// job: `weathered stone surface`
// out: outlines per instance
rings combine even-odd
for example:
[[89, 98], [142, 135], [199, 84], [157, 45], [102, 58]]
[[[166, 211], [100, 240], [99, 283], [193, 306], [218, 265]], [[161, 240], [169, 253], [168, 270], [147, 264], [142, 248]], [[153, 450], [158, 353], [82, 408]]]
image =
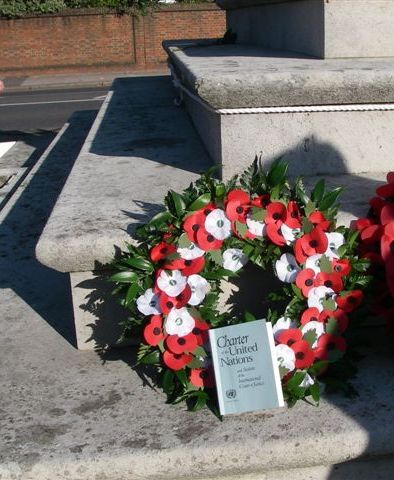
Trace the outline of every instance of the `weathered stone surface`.
[[173, 63], [178, 70], [184, 83], [203, 100], [214, 108], [236, 108], [278, 106], [344, 104], [387, 103], [394, 102], [394, 59], [355, 59], [351, 61], [340, 59], [322, 60], [298, 56], [293, 53], [273, 51], [252, 46], [236, 45], [187, 46], [183, 48], [181, 43], [165, 42], [165, 47]]
[[197, 172], [207, 170], [210, 162], [185, 113], [173, 105], [174, 94], [169, 77], [119, 79], [101, 109], [78, 157], [36, 248], [37, 257], [43, 264], [62, 272], [83, 272], [98, 268], [112, 259], [117, 248], [124, 248], [126, 242], [131, 242], [135, 226], [145, 221], [162, 209], [163, 198], [169, 189], [181, 190], [198, 177]]
[[276, 49], [289, 50], [316, 56], [320, 58], [394, 57], [394, 33], [392, 27], [394, 16], [394, 3], [390, 0], [332, 0], [328, 1], [322, 0], [218, 0], [217, 3], [223, 8], [227, 9], [227, 26], [237, 34], [237, 43], [252, 44]]

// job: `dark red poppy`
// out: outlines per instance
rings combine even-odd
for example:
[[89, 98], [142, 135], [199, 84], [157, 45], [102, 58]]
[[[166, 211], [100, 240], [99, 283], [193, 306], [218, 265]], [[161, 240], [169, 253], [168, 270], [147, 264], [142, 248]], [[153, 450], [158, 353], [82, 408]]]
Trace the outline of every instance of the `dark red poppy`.
[[388, 183], [394, 183], [394, 171], [388, 173], [386, 178]]
[[310, 290], [315, 286], [314, 282], [315, 274], [314, 270], [308, 268], [303, 270], [299, 271], [296, 278], [296, 283], [297, 287], [301, 289], [303, 295], [306, 297], [308, 296]]
[[341, 292], [343, 288], [343, 284], [341, 276], [337, 273], [332, 273], [320, 272], [316, 275], [315, 282], [316, 287], [320, 286], [324, 286], [331, 289], [337, 293]]
[[301, 325], [304, 325], [311, 321], [319, 321], [319, 315], [320, 315], [319, 311], [316, 307], [312, 307], [307, 309], [302, 313], [301, 318]]
[[327, 333], [320, 336], [317, 343], [317, 349], [323, 349], [329, 354], [330, 351], [337, 350], [341, 352], [346, 352], [346, 343], [345, 339], [341, 336], [337, 336]]
[[328, 244], [328, 240], [326, 235], [320, 227], [316, 227], [308, 234], [303, 235], [300, 239], [302, 249], [306, 255], [311, 256], [319, 253], [323, 253], [327, 250]]
[[209, 337], [208, 332], [208, 331], [210, 327], [208, 323], [195, 319], [195, 325], [192, 331], [192, 333], [196, 336], [198, 344], [199, 345], [203, 345], [207, 342]]
[[369, 203], [374, 214], [378, 217], [380, 216], [380, 213], [382, 209], [386, 204], [387, 202], [381, 198], [379, 197], [372, 197], [374, 198], [370, 199], [368, 203]]
[[292, 344], [290, 348], [292, 348], [295, 354], [295, 369], [302, 369], [310, 367], [313, 363], [315, 359], [314, 354], [308, 342], [304, 340], [300, 340]]
[[166, 292], [161, 292], [160, 295], [159, 302], [162, 313], [167, 314], [173, 308], [179, 309], [187, 305], [187, 304], [190, 299], [192, 294], [191, 289], [187, 284], [183, 291], [176, 297], [171, 297], [164, 293]]
[[301, 216], [297, 203], [294, 201], [289, 201], [287, 208], [286, 217], [284, 223], [288, 226], [293, 229], [300, 228], [301, 226]]
[[363, 299], [363, 292], [360, 290], [352, 290], [354, 291], [344, 292], [336, 297], [336, 302], [339, 308], [340, 308], [347, 313], [352, 311], [360, 305]]
[[277, 341], [281, 344], [287, 344], [290, 348], [293, 344], [302, 340], [302, 334], [301, 330], [294, 328], [293, 328], [281, 331], [277, 337]]
[[389, 198], [394, 197], [394, 183], [389, 183], [379, 187], [376, 189], [376, 193], [380, 196], [384, 198]]
[[382, 257], [385, 263], [386, 275], [387, 285], [390, 292], [394, 298], [394, 238], [387, 235], [383, 235], [381, 242], [381, 247]]
[[334, 311], [328, 310], [323, 310], [319, 315], [319, 321], [326, 323], [331, 319], [333, 319], [337, 322], [338, 332], [342, 333], [347, 329], [348, 325], [349, 322], [348, 317], [345, 312], [341, 309], [340, 310], [339, 308]]
[[189, 276], [193, 274], [197, 274], [203, 270], [205, 265], [205, 261], [204, 257], [200, 257], [195, 259], [190, 260], [186, 260], [181, 258], [173, 260], [170, 262], [164, 264], [164, 269], [175, 270], [180, 270], [184, 276]]
[[187, 364], [191, 362], [193, 358], [192, 355], [188, 354], [174, 354], [167, 350], [163, 353], [163, 360], [166, 366], [172, 370], [176, 371], [180, 370], [186, 366]]
[[169, 335], [166, 339], [166, 346], [172, 353], [177, 354], [181, 354], [191, 352], [197, 348], [198, 344], [197, 337], [193, 333], [189, 333], [188, 335], [181, 337], [177, 335]]
[[355, 230], [362, 231], [366, 228], [376, 223], [373, 219], [369, 218], [361, 218], [354, 221], [353, 220], [352, 226]]
[[382, 208], [380, 216], [381, 224], [384, 225], [391, 223], [389, 222], [394, 222], [394, 203], [391, 203], [386, 205]]
[[251, 200], [251, 205], [257, 207], [263, 208], [265, 209], [268, 205], [270, 201], [270, 195], [268, 194], [263, 194], [265, 195], [260, 195], [256, 197]]
[[332, 259], [331, 264], [332, 262], [333, 271], [339, 275], [343, 277], [348, 276], [351, 270], [351, 265], [349, 260], [347, 259]]
[[379, 242], [383, 233], [383, 229], [381, 225], [372, 225], [368, 227], [367, 227], [362, 231], [360, 235], [361, 241], [365, 243], [366, 244], [370, 244], [375, 242]]
[[160, 243], [156, 245], [151, 249], [150, 253], [150, 257], [153, 262], [157, 262], [164, 259], [165, 258], [172, 253], [176, 252], [176, 246], [172, 244], [169, 244], [165, 242], [160, 242]]
[[266, 233], [267, 237], [271, 240], [272, 243], [279, 246], [284, 246], [286, 245], [286, 241], [281, 232], [280, 227], [277, 223], [269, 223], [268, 225], [267, 223]]
[[211, 367], [208, 368], [192, 369], [190, 375], [189, 380], [191, 384], [197, 387], [213, 388], [215, 385], [215, 380], [213, 370]]
[[144, 339], [146, 343], [153, 346], [157, 346], [165, 337], [163, 330], [163, 321], [161, 315], [155, 315], [151, 317], [151, 318], [149, 323], [145, 326], [143, 334]]
[[277, 224], [279, 226], [284, 222], [286, 218], [287, 212], [286, 206], [283, 203], [279, 202], [271, 202], [267, 207], [266, 212], [267, 210], [267, 214], [264, 221], [267, 225], [273, 223]]
[[199, 228], [196, 235], [195, 242], [199, 248], [205, 251], [218, 250], [222, 248], [223, 241], [217, 239], [203, 228]]
[[318, 226], [324, 231], [328, 231], [331, 225], [331, 223], [328, 219], [327, 221], [325, 217], [320, 211], [314, 211], [309, 215], [308, 219], [315, 227]]
[[246, 216], [249, 210], [251, 201], [249, 195], [245, 191], [238, 189], [230, 191], [225, 200], [225, 206], [226, 216], [232, 221], [238, 221], [244, 223], [246, 222]]

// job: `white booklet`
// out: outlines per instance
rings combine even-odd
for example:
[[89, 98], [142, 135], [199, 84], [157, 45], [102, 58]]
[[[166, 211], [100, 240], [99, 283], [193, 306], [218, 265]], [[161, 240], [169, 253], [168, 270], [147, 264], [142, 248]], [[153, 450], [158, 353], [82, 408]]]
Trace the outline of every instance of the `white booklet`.
[[276, 357], [274, 340], [271, 323], [261, 320], [257, 320], [236, 325], [209, 330], [209, 334], [220, 410], [221, 415], [240, 413], [273, 408], [284, 407], [284, 402], [279, 371]]

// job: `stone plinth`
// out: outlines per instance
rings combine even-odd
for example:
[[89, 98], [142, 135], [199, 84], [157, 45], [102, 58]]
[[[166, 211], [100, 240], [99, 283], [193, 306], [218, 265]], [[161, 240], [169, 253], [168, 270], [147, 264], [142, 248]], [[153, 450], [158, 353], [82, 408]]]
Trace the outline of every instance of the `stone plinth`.
[[217, 0], [218, 5], [227, 10], [227, 24], [237, 35], [237, 43], [258, 45], [275, 49], [290, 50], [322, 58], [385, 57], [394, 57], [394, 2], [389, 0], [303, 0]]

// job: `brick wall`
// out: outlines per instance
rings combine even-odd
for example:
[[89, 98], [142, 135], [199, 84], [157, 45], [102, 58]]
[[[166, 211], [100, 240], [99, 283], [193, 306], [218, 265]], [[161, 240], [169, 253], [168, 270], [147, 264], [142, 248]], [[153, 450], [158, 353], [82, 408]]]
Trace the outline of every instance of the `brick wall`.
[[161, 46], [161, 42], [166, 39], [214, 38], [223, 36], [225, 29], [225, 14], [213, 4], [196, 4], [194, 5], [167, 5], [145, 16], [136, 17], [125, 15], [106, 14], [90, 12], [74, 12], [70, 14], [41, 16], [10, 20], [0, 18], [0, 72], [5, 76], [37, 73], [55, 73], [122, 68], [129, 69], [140, 68], [148, 68], [166, 60], [166, 56]]

